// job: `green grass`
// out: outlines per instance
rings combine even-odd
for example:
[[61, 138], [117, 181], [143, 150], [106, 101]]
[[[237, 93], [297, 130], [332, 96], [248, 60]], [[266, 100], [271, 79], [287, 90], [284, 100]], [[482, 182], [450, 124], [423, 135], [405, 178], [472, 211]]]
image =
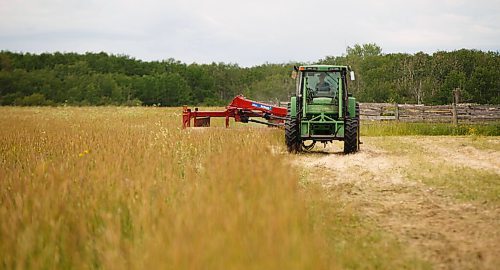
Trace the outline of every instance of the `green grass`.
[[477, 124], [460, 124], [457, 126], [447, 123], [421, 123], [399, 122], [381, 122], [361, 121], [361, 136], [402, 136], [415, 135], [438, 136], [446, 135], [451, 136], [474, 135], [483, 136], [500, 136], [500, 122], [485, 123]]
[[471, 146], [475, 148], [480, 150], [493, 151], [500, 151], [500, 140], [496, 140], [495, 137], [475, 136], [470, 136], [471, 139], [466, 142], [461, 144], [461, 146]]
[[[411, 140], [418, 140], [417, 136], [408, 141], [402, 137], [389, 140], [377, 140], [373, 142], [378, 146], [382, 148], [390, 154], [408, 158], [412, 166], [408, 166], [405, 171], [409, 180], [421, 182], [427, 185], [439, 188], [448, 192], [457, 199], [465, 201], [472, 201], [487, 204], [496, 205], [500, 203], [500, 188], [499, 175], [491, 170], [474, 168], [458, 164], [454, 164], [440, 158], [437, 154], [428, 152], [420, 145]], [[483, 138], [469, 137], [471, 138], [464, 138], [464, 141], [452, 147], [471, 146], [484, 151], [496, 151], [493, 149], [498, 149], [498, 143], [492, 143]]]
[[354, 206], [339, 199], [341, 191], [331, 188], [326, 188], [317, 181], [311, 179], [317, 179], [325, 176], [323, 172], [307, 169], [303, 174], [300, 182], [307, 206], [308, 218], [310, 224], [317, 235], [323, 237], [323, 245], [322, 249], [326, 256], [336, 259], [336, 263], [340, 265], [342, 269], [431, 269], [431, 264], [419, 258], [396, 240], [395, 236], [381, 230], [373, 221], [360, 217]]
[[[452, 192], [455, 198], [466, 201], [474, 201], [486, 204], [496, 204], [500, 203], [500, 185], [497, 180], [499, 176], [495, 173], [487, 170], [481, 170], [463, 166], [454, 166], [443, 162], [435, 164], [426, 164], [418, 170], [413, 170], [409, 171], [408, 175], [410, 179], [419, 180], [428, 185], [434, 186], [448, 190]], [[417, 161], [422, 163], [422, 158]]]

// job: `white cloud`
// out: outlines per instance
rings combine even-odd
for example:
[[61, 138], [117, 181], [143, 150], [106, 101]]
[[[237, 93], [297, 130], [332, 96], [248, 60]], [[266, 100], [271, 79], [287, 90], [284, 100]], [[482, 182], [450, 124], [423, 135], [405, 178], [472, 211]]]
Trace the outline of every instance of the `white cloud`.
[[335, 1], [263, 0], [250, 1], [222, 0], [215, 1], [189, 0], [98, 1], [58, 0], [0, 0], [0, 49], [35, 52], [52, 51], [103, 51], [126, 54], [145, 60], [173, 58], [188, 62], [231, 62], [243, 65], [254, 65], [266, 62], [284, 62], [292, 60], [314, 61], [325, 56], [342, 54], [347, 46], [357, 43], [376, 42], [387, 52], [409, 52], [459, 49], [463, 47], [490, 50], [500, 50], [500, 3], [496, 1], [429, 0], [411, 1], [381, 0]]

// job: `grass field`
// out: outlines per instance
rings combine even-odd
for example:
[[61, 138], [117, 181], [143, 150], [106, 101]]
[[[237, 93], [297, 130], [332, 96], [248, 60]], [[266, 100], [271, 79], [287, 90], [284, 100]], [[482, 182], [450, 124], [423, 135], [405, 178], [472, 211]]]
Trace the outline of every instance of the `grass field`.
[[218, 128], [181, 130], [180, 109], [107, 107], [99, 108], [19, 108], [0, 107], [0, 268], [7, 269], [99, 268], [116, 269], [130, 268], [135, 269], [260, 269], [427, 268], [428, 264], [405, 250], [393, 236], [381, 230], [368, 220], [363, 219], [351, 208], [314, 181], [310, 181], [309, 173], [288, 162], [294, 157], [284, 152], [282, 130], [235, 125], [232, 129]]

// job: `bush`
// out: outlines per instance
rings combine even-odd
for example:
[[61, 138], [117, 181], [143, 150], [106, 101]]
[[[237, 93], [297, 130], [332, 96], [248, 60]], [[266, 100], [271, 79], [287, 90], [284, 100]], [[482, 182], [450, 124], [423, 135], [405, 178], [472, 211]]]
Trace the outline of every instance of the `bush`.
[[14, 101], [14, 105], [25, 106], [41, 106], [54, 105], [54, 102], [51, 100], [47, 100], [43, 94], [37, 93], [33, 93], [32, 95], [26, 96], [22, 98], [18, 98]]
[[6, 105], [15, 105], [17, 100], [20, 99], [22, 99], [22, 93], [18, 92], [14, 93], [8, 94], [0, 98], [0, 104], [5, 106]]
[[135, 99], [129, 100], [126, 101], [121, 104], [125, 106], [131, 106], [129, 107], [136, 106], [141, 106], [143, 104], [142, 101], [136, 98]]

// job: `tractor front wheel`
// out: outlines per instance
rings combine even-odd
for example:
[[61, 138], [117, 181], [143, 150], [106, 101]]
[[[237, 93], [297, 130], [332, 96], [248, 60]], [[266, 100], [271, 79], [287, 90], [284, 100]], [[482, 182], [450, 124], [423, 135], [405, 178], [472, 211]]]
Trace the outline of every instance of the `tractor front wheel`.
[[290, 110], [290, 106], [288, 109], [287, 119], [285, 122], [285, 140], [287, 147], [288, 152], [293, 153], [299, 152], [301, 149], [301, 142], [300, 138], [299, 127], [297, 119], [295, 117], [291, 117]]
[[360, 130], [359, 109], [359, 104], [356, 104], [356, 114], [354, 118], [348, 117], [345, 119], [344, 132], [344, 154], [350, 154], [359, 151], [359, 146], [360, 142], [359, 135]]

